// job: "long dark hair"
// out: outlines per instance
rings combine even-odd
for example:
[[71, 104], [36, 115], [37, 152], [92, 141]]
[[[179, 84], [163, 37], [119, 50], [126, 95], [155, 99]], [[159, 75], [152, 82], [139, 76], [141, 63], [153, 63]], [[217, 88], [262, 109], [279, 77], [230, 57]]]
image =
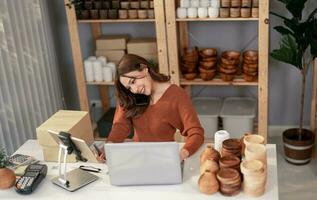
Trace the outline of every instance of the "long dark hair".
[[150, 100], [151, 96], [145, 96], [147, 99], [147, 104], [140, 105], [136, 105], [136, 95], [129, 90], [124, 87], [120, 81], [120, 76], [133, 71], [140, 71], [147, 67], [152, 80], [159, 82], [168, 82], [170, 79], [170, 77], [163, 74], [158, 73], [152, 68], [147, 60], [139, 56], [132, 54], [126, 54], [120, 61], [118, 65], [115, 80], [116, 97], [119, 102], [120, 106], [122, 106], [126, 113], [126, 117], [131, 118], [135, 117], [143, 113], [149, 105]]

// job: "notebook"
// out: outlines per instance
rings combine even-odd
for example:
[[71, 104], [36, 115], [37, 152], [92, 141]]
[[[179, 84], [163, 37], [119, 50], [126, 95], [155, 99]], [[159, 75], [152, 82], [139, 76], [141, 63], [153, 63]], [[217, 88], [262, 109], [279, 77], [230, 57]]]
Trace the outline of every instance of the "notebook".
[[129, 143], [105, 143], [105, 151], [110, 180], [110, 184], [119, 186], [128, 185], [154, 185], [177, 184], [182, 183], [182, 174], [181, 163], [179, 153], [179, 145], [175, 142], [133, 142]]

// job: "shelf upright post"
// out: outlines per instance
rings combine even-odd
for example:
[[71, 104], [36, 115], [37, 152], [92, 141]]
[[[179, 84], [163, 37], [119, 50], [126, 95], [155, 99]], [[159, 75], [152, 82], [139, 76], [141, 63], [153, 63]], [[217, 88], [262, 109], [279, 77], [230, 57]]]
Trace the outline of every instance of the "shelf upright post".
[[[83, 61], [79, 39], [79, 35], [75, 10], [74, 4], [70, 4], [70, 0], [64, 0], [68, 25], [69, 33], [73, 58], [75, 75], [80, 105], [80, 109], [84, 111], [88, 111], [89, 113], [89, 105], [87, 91], [84, 72]], [[66, 6], [67, 3], [70, 6]]]
[[269, 38], [269, 0], [263, 0], [259, 2], [259, 13], [258, 36], [258, 49], [259, 61], [258, 84], [258, 110], [259, 108], [258, 117], [258, 134], [263, 136], [267, 143], [267, 136], [268, 126], [267, 128], [268, 120], [268, 60]]
[[166, 0], [165, 3], [166, 23], [166, 27], [167, 31], [166, 32], [168, 36], [167, 43], [168, 48], [169, 68], [169, 73], [171, 77], [171, 81], [175, 84], [180, 85], [179, 68], [179, 55], [177, 42], [178, 42], [177, 38], [176, 21], [175, 0]]
[[[110, 106], [108, 91], [108, 86], [106, 85], [99, 85], [99, 91], [101, 99], [103, 111], [106, 112], [109, 110]], [[101, 23], [91, 23], [91, 28], [94, 41], [102, 35], [102, 27]]]

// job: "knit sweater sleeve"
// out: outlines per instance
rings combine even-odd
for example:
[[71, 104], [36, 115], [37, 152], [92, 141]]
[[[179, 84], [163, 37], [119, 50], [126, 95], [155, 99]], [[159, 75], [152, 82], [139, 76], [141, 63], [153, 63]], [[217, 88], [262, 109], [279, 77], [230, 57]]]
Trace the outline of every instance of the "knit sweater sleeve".
[[197, 151], [204, 141], [204, 130], [201, 125], [196, 112], [191, 101], [189, 97], [184, 90], [178, 97], [178, 109], [182, 124], [182, 129], [180, 130], [182, 135], [187, 137], [185, 145], [182, 147], [187, 150], [188, 150], [190, 156], [191, 155]]
[[119, 105], [117, 105], [115, 113], [113, 122], [112, 129], [108, 137], [107, 141], [116, 143], [123, 142], [128, 136], [131, 130], [132, 125], [130, 120], [125, 117], [125, 113], [123, 108]]

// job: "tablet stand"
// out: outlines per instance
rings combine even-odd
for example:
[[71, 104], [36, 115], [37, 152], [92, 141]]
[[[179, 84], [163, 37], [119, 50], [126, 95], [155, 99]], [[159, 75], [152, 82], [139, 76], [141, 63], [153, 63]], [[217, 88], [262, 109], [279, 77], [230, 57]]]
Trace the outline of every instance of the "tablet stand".
[[[52, 179], [52, 182], [57, 185], [69, 191], [74, 191], [98, 179], [98, 177], [94, 175], [80, 169], [75, 169], [67, 173], [67, 154], [70, 154], [75, 153], [77, 162], [78, 161], [82, 161], [86, 162], [88, 160], [83, 157], [82, 158], [81, 152], [72, 141], [69, 133], [61, 132], [58, 135], [58, 136], [61, 142], [60, 141], [59, 148], [59, 154], [58, 158], [59, 166], [59, 176]], [[63, 160], [62, 162], [62, 158], [63, 156]]]

